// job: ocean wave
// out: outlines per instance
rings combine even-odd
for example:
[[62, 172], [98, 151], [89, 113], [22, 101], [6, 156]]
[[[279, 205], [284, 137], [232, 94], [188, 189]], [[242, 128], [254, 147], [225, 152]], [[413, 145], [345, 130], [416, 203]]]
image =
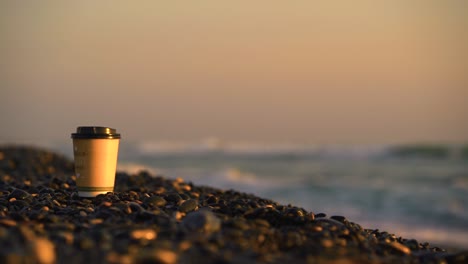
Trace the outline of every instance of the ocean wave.
[[209, 138], [199, 141], [144, 141], [137, 143], [131, 143], [134, 145], [133, 149], [137, 154], [144, 155], [179, 155], [202, 154], [210, 154], [214, 153], [218, 154], [235, 155], [264, 156], [276, 156], [293, 155], [306, 156], [327, 157], [331, 158], [336, 157], [364, 157], [375, 156], [384, 153], [386, 147], [381, 145], [373, 146], [356, 146], [322, 145], [289, 143], [267, 143], [239, 141], [223, 141], [216, 138]]
[[222, 141], [216, 138], [208, 138], [200, 141], [145, 141], [137, 144], [137, 150], [144, 154], [177, 154], [182, 153], [187, 154], [191, 153], [218, 152], [237, 154], [252, 154], [285, 153], [294, 153], [313, 152], [317, 151], [316, 147], [291, 144], [267, 144], [243, 142], [230, 142]]
[[394, 159], [441, 159], [468, 160], [468, 146], [464, 145], [448, 144], [414, 144], [392, 145], [324, 145], [308, 144], [286, 143], [268, 143], [241, 141], [224, 141], [217, 138], [209, 138], [198, 141], [169, 141], [165, 140], [155, 141], [143, 141], [136, 143], [131, 143], [133, 148], [126, 148], [127, 151], [133, 150], [136, 155], [199, 155], [212, 154], [233, 155], [256, 156], [290, 156], [324, 158], [334, 159], [338, 158], [351, 159], [393, 158]]

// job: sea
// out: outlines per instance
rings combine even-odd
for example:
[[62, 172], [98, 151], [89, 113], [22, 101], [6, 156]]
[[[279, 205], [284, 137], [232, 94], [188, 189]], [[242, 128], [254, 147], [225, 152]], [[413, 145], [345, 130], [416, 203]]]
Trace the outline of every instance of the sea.
[[[406, 238], [413, 238], [421, 242], [428, 242], [434, 246], [468, 249], [468, 145], [433, 145], [423, 144], [356, 146], [322, 146], [302, 144], [265, 144], [246, 142], [222, 142], [216, 139], [209, 139], [200, 142], [151, 141], [137, 142], [121, 142], [119, 153], [118, 170], [134, 173], [144, 170], [170, 178], [180, 178], [195, 184], [235, 190], [270, 199], [285, 205], [290, 204], [315, 213], [324, 213], [328, 216], [341, 215], [365, 228], [382, 230]], [[71, 143], [52, 145], [52, 148], [72, 158]]]

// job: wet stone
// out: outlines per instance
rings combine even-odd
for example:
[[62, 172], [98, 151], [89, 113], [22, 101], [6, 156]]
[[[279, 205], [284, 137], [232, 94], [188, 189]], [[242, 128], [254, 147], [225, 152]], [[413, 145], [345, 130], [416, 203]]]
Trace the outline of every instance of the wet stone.
[[165, 196], [165, 201], [166, 199], [169, 203], [174, 204], [178, 204], [183, 200], [181, 196], [177, 193], [171, 193]]
[[164, 207], [167, 203], [167, 202], [163, 197], [157, 196], [151, 196], [153, 197], [149, 197], [144, 200], [144, 204], [150, 207]]
[[405, 241], [403, 244], [409, 248], [411, 250], [419, 250], [419, 245], [418, 241], [414, 239], [410, 239], [410, 240]]
[[210, 211], [206, 210], [201, 210], [189, 213], [182, 221], [183, 226], [189, 231], [202, 232], [206, 233], [210, 233], [219, 231], [221, 226], [221, 222], [219, 218]]
[[13, 227], [11, 226], [16, 226], [17, 224], [17, 222], [13, 220], [9, 219], [0, 219], [0, 225], [4, 226]]
[[10, 207], [10, 211], [20, 211], [24, 208], [28, 208], [30, 205], [29, 203], [23, 200], [13, 200], [10, 204], [9, 209]]
[[50, 241], [44, 238], [39, 238], [37, 239], [36, 239], [31, 243], [32, 251], [36, 258], [38, 264], [39, 263], [48, 264], [55, 263], [56, 257], [55, 252], [55, 248], [54, 244]]
[[340, 222], [343, 223], [348, 220], [345, 219], [347, 218], [343, 216], [339, 216], [333, 215], [335, 216], [332, 216], [329, 218]]
[[411, 253], [411, 250], [406, 246], [398, 242], [391, 242], [385, 244], [385, 247], [392, 249], [392, 253], [403, 254], [403, 255], [407, 255]]
[[177, 255], [174, 251], [166, 249], [157, 249], [157, 250], [149, 252], [143, 252], [138, 258], [137, 262], [140, 263], [154, 263], [169, 264], [173, 264], [177, 263], [177, 259], [178, 259]]
[[179, 194], [179, 196], [183, 199], [181, 200], [186, 200], [190, 199], [190, 196], [186, 194], [182, 193]]
[[140, 204], [133, 202], [131, 202], [128, 204], [133, 214], [134, 213], [140, 213], [145, 211], [145, 210]]
[[133, 230], [130, 235], [131, 238], [137, 240], [152, 240], [156, 239], [157, 235], [156, 231], [152, 229], [135, 229], [137, 230]]
[[31, 195], [27, 192], [23, 190], [17, 189], [15, 189], [8, 197], [8, 199], [14, 198], [18, 200], [23, 200], [31, 198]]
[[197, 209], [198, 205], [198, 204], [197, 200], [193, 199], [191, 199], [184, 201], [179, 207], [179, 211], [181, 212], [185, 212], [185, 213], [193, 211]]
[[219, 199], [219, 198], [213, 195], [209, 196], [206, 200], [206, 203], [209, 204], [214, 204], [218, 203]]
[[248, 230], [250, 227], [246, 220], [242, 218], [235, 218], [230, 221], [229, 222], [228, 224], [233, 227], [237, 229], [244, 230]]

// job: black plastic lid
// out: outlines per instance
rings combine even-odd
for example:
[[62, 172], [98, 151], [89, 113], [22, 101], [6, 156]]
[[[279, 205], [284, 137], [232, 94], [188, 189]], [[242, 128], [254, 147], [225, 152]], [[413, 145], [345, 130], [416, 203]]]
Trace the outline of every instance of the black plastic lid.
[[116, 133], [116, 129], [111, 128], [107, 127], [91, 126], [80, 126], [82, 127], [78, 127], [76, 133], [72, 133], [71, 138], [76, 139], [119, 139], [121, 138], [120, 134]]

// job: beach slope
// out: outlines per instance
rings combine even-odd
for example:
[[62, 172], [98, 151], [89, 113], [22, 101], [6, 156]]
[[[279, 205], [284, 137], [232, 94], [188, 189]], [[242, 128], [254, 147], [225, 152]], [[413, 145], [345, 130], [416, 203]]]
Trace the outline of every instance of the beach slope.
[[86, 199], [77, 196], [73, 166], [73, 162], [58, 154], [42, 149], [24, 146], [0, 146], [0, 263], [225, 263], [347, 263], [468, 263], [468, 251], [448, 251], [442, 248], [434, 247], [427, 243], [377, 230], [371, 230], [347, 220], [345, 216], [327, 216], [325, 212], [311, 212], [292, 205], [283, 205], [271, 200], [232, 190], [224, 190], [199, 185], [179, 179], [169, 179], [143, 171], [132, 175], [121, 172], [117, 173], [115, 192]]

